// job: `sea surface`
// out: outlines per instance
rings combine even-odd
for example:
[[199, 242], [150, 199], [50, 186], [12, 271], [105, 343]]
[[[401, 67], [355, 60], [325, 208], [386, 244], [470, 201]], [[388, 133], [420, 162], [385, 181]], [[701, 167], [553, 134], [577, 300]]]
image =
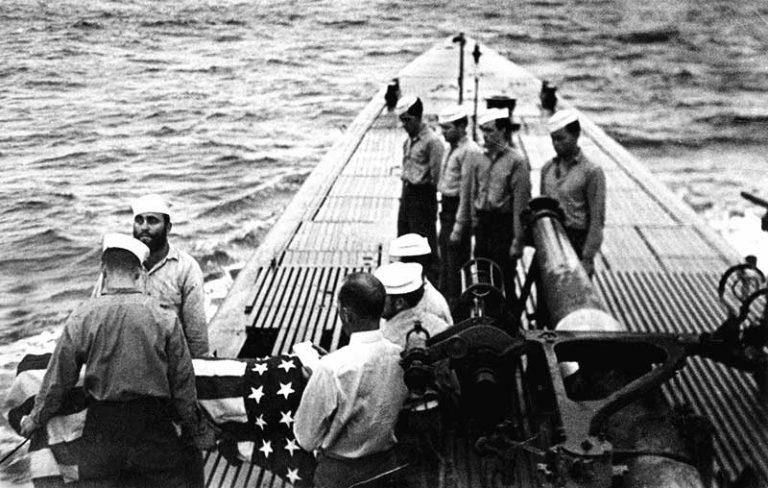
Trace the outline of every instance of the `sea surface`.
[[[207, 273], [247, 260], [310, 171], [372, 96], [408, 62], [442, 38], [463, 31], [559, 86], [559, 93], [601, 125], [746, 254], [768, 257], [768, 242], [758, 228], [761, 210], [738, 197], [743, 189], [768, 198], [768, 4], [763, 0], [579, 0], [459, 1], [389, 0], [284, 1], [192, 0], [3, 0], [0, 4], [0, 362], [0, 391], [8, 388], [17, 362], [24, 353], [51, 348], [69, 311], [86, 297], [97, 275], [100, 236], [106, 231], [130, 231], [130, 200], [147, 192], [165, 193], [174, 206], [172, 241], [198, 259]], [[0, 484], [26, 482], [26, 459], [19, 455], [0, 469]], [[0, 419], [0, 453], [8, 451], [20, 441]]]

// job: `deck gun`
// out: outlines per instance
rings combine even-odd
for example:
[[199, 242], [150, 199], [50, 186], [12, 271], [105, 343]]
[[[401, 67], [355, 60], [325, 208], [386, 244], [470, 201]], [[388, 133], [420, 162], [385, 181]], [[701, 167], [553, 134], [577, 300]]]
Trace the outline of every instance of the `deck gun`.
[[[536, 320], [507, 320], [498, 298], [505, 295], [497, 265], [477, 260], [464, 270], [462, 301], [471, 304], [469, 317], [433, 337], [423, 337], [417, 352], [422, 373], [436, 363], [447, 359], [460, 380], [462, 415], [478, 454], [487, 460], [489, 468], [499, 474], [505, 486], [527, 486], [604, 488], [620, 486], [624, 488], [712, 487], [714, 482], [712, 424], [686, 406], [670, 405], [661, 389], [692, 356], [703, 357], [764, 378], [768, 365], [764, 338], [733, 333], [734, 323], [725, 323], [714, 333], [691, 334], [631, 333], [604, 309], [596, 290], [562, 229], [562, 213], [554, 200], [543, 198], [532, 200], [527, 213], [529, 241], [536, 251], [528, 273], [535, 280]], [[748, 473], [738, 481], [718, 480], [720, 487], [755, 487]], [[523, 465], [534, 465], [535, 481], [522, 485]], [[423, 383], [429, 375], [410, 375]], [[416, 351], [407, 348], [404, 357]]]

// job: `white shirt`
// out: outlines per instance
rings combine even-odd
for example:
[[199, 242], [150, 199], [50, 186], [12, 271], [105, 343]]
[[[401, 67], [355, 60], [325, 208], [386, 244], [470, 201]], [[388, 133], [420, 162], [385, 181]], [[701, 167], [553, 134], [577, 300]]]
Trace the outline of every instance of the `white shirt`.
[[425, 279], [424, 290], [424, 294], [422, 298], [417, 304], [415, 308], [435, 315], [448, 325], [453, 325], [453, 320], [449, 306], [444, 296], [433, 286], [429, 280]]
[[352, 333], [348, 345], [321, 358], [305, 389], [295, 418], [294, 431], [298, 443], [307, 451], [320, 449], [329, 457], [353, 459], [390, 449], [396, 444], [394, 428], [407, 393], [400, 364], [400, 353], [402, 349], [384, 338], [380, 330]]

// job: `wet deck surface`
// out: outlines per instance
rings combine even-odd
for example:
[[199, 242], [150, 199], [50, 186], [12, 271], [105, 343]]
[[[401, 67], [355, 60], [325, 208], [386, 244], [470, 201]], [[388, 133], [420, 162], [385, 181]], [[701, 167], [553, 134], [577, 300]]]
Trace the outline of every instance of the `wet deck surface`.
[[[371, 269], [388, 260], [386, 252], [389, 241], [395, 237], [400, 188], [401, 147], [405, 135], [394, 114], [383, 108], [383, 90], [366, 106], [337, 145], [322, 160], [241, 275], [212, 324], [211, 340], [220, 357], [238, 355], [248, 327], [257, 344], [243, 353], [246, 357], [287, 352], [294, 343], [311, 340], [330, 350], [339, 346], [340, 327], [335, 308], [335, 294], [344, 276], [354, 270]], [[624, 149], [588, 120], [582, 120], [581, 147], [587, 157], [604, 168], [607, 178], [607, 222], [601, 256], [597, 259], [595, 283], [609, 311], [630, 331], [681, 332], [713, 331], [726, 316], [716, 300], [719, 275], [740, 257]], [[733, 477], [748, 463], [760, 472], [764, 483], [768, 485], [768, 419], [758, 403], [753, 379], [702, 360], [691, 360], [688, 367], [665, 389], [670, 400], [688, 404], [715, 423], [716, 468]], [[480, 73], [480, 98], [502, 94], [518, 98], [515, 116], [522, 125], [514, 140], [531, 164], [534, 194], [538, 194], [539, 170], [554, 154], [537, 97], [542, 82], [521, 68], [484, 47]], [[448, 42], [436, 46], [405, 68], [399, 75], [402, 92], [422, 96], [427, 114], [435, 114], [457, 99], [458, 46]], [[249, 465], [234, 469], [213, 453], [206, 463], [210, 486], [282, 486], [282, 481]], [[480, 464], [464, 442], [452, 443], [453, 486], [478, 486]], [[465, 81], [465, 100], [473, 100], [471, 58], [468, 53], [464, 64], [470, 68]], [[481, 485], [504, 486], [497, 479]]]

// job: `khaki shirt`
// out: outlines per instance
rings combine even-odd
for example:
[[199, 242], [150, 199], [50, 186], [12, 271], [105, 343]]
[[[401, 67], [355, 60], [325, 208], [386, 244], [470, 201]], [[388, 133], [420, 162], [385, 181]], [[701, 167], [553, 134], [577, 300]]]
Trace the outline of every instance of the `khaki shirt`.
[[[198, 358], [207, 356], [209, 352], [208, 328], [205, 313], [205, 302], [202, 271], [194, 258], [169, 243], [168, 255], [149, 270], [146, 283], [146, 293], [158, 299], [161, 306], [177, 311], [192, 357]], [[100, 276], [95, 287], [93, 296], [100, 296], [102, 287], [102, 277]]]
[[599, 250], [603, 239], [603, 230], [605, 222], [606, 192], [605, 175], [601, 167], [587, 160], [579, 150], [572, 161], [564, 162], [557, 156], [544, 165], [541, 172], [541, 194], [556, 199], [559, 203], [565, 215], [565, 227], [588, 231], [582, 255], [584, 259], [592, 259]]
[[431, 185], [436, 187], [440, 179], [440, 171], [445, 148], [441, 139], [424, 123], [415, 138], [406, 138], [403, 145], [403, 166], [401, 180], [416, 185]]
[[522, 251], [523, 228], [521, 214], [526, 207], [531, 197], [530, 167], [527, 161], [515, 148], [508, 146], [500, 152], [492, 156], [487, 152], [470, 167], [467, 175], [468, 185], [463, 190], [460, 202], [455, 230], [461, 235], [470, 224], [474, 227], [478, 224], [477, 211], [495, 211], [513, 214], [514, 237], [513, 246]]
[[380, 330], [351, 333], [349, 344], [321, 358], [306, 386], [295, 418], [294, 431], [297, 442], [307, 451], [318, 449], [330, 457], [349, 459], [354, 459], [393, 448], [396, 442], [394, 427], [407, 394], [400, 362], [400, 347], [385, 339]]
[[129, 288], [108, 291], [75, 309], [67, 320], [50, 361], [30, 416], [36, 424], [42, 425], [59, 411], [65, 396], [77, 383], [81, 367], [85, 365], [83, 386], [86, 393], [97, 401], [123, 402], [146, 397], [165, 398], [172, 401], [184, 424], [197, 425], [195, 376], [189, 351], [178, 320], [172, 313], [161, 308], [155, 299], [144, 295], [139, 289]]
[[462, 175], [466, 168], [475, 161], [482, 157], [482, 151], [475, 142], [465, 135], [457, 142], [455, 147], [451, 146], [442, 169], [440, 182], [438, 188], [442, 195], [452, 197], [456, 197], [460, 196], [460, 190], [463, 182]]

